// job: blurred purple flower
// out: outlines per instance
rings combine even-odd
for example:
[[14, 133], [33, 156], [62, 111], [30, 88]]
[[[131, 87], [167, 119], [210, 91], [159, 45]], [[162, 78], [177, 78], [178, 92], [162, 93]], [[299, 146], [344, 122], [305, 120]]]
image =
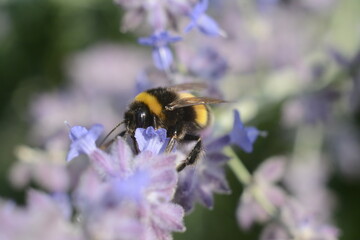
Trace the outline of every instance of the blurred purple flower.
[[190, 60], [189, 67], [190, 71], [199, 76], [205, 79], [213, 80], [217, 80], [223, 77], [226, 72], [228, 68], [227, 62], [214, 48], [208, 47], [202, 47], [198, 52], [198, 54]]
[[[66, 142], [62, 140], [68, 135], [67, 129], [64, 126], [64, 119], [71, 123], [81, 123], [88, 126], [94, 122], [101, 122], [106, 126], [113, 126], [118, 120], [119, 116], [117, 113], [119, 109], [125, 108], [126, 104], [121, 102], [117, 102], [116, 103], [116, 110], [112, 102], [119, 99], [104, 89], [103, 93], [92, 93], [90, 97], [78, 92], [87, 91], [82, 88], [78, 89], [71, 88], [71, 90], [63, 90], [40, 95], [36, 98], [31, 107], [31, 111], [32, 119], [34, 123], [32, 127], [31, 138], [36, 144], [43, 145], [55, 139], [62, 142], [64, 151], [67, 150]], [[116, 95], [126, 95], [118, 91]], [[87, 85], [95, 86], [93, 82]]]
[[305, 96], [301, 99], [305, 110], [305, 114], [304, 118], [305, 122], [314, 124], [320, 121], [325, 122], [330, 118], [335, 101], [339, 99], [340, 94], [337, 90], [331, 89], [324, 89], [315, 93]]
[[153, 153], [154, 154], [158, 154], [163, 153], [169, 141], [169, 139], [166, 134], [166, 129], [161, 128], [156, 130], [152, 127], [151, 126], [145, 129], [143, 128], [137, 128], [135, 131], [135, 136], [140, 152], [149, 151]]
[[[360, 134], [354, 125], [345, 122], [342, 124], [336, 124], [336, 126], [331, 125], [328, 129], [329, 140], [328, 138], [330, 152], [329, 155], [331, 160], [335, 160], [336, 169], [341, 173], [341, 175], [347, 178], [359, 181], [360, 177], [360, 163], [359, 158], [360, 154], [360, 150], [358, 146], [360, 146]], [[331, 161], [325, 161], [328, 163], [334, 163]]]
[[179, 17], [187, 15], [191, 8], [192, 0], [178, 0], [156, 1], [137, 1], [119, 0], [115, 0], [115, 4], [116, 3], [124, 7], [126, 11], [123, 21], [122, 28], [123, 31], [132, 30], [135, 28], [144, 20], [145, 16], [149, 25], [156, 31], [163, 30], [168, 27], [177, 28], [178, 22]]
[[[100, 101], [99, 98], [104, 95], [108, 98], [116, 97], [116, 95], [126, 95], [120, 98], [126, 100], [131, 94], [127, 94], [133, 87], [133, 80], [137, 73], [139, 68], [150, 63], [150, 62], [146, 57], [147, 53], [135, 46], [106, 42], [92, 45], [83, 50], [70, 55], [66, 60], [65, 64], [67, 76], [71, 79], [72, 85], [78, 88], [83, 93], [84, 93], [91, 98], [96, 98], [96, 101]], [[121, 81], [121, 85], [117, 83]], [[81, 98], [85, 98], [82, 94]]]
[[240, 199], [238, 207], [236, 212], [238, 221], [241, 227], [245, 229], [249, 229], [255, 221], [262, 222], [267, 221], [270, 217], [266, 210], [262, 207], [254, 196], [257, 193], [262, 194], [265, 200], [275, 207], [281, 207], [285, 202], [286, 198], [286, 194], [283, 189], [275, 185], [283, 176], [285, 169], [285, 159], [279, 157], [275, 157], [267, 160], [261, 164], [254, 174], [252, 183], [246, 187]]
[[191, 19], [191, 21], [189, 25], [185, 28], [185, 32], [189, 32], [191, 30], [196, 27], [200, 30], [199, 31], [206, 35], [211, 36], [223, 36], [225, 35], [224, 31], [220, 28], [214, 19], [205, 14], [206, 9], [207, 11], [208, 5], [208, 0], [200, 0], [195, 6], [189, 15]]
[[331, 117], [333, 110], [334, 103], [339, 99], [340, 95], [339, 91], [332, 89], [327, 88], [322, 90], [310, 93], [287, 102], [284, 107], [284, 111], [283, 115], [284, 121], [287, 125], [292, 126], [296, 124], [300, 124], [304, 123], [311, 124], [315, 124], [321, 122], [327, 122]]
[[[273, 224], [268, 226], [262, 233], [261, 240], [268, 240], [287, 239], [290, 237], [294, 239], [311, 240], [317, 239], [322, 240], [337, 240], [339, 237], [339, 230], [333, 226], [327, 224], [322, 222], [317, 219], [313, 215], [309, 215], [304, 209], [302, 204], [300, 204], [293, 199], [289, 199], [286, 205], [282, 206], [281, 220], [284, 224], [282, 226]], [[275, 238], [280, 236], [283, 238]]]
[[284, 240], [289, 239], [288, 232], [278, 224], [274, 223], [269, 223], [271, 224], [266, 225], [262, 231], [259, 239], [262, 240]]
[[193, 208], [196, 202], [200, 203], [204, 206], [211, 209], [214, 206], [213, 193], [229, 194], [230, 190], [227, 182], [224, 168], [226, 163], [229, 159], [226, 155], [222, 154], [221, 149], [229, 142], [223, 138], [218, 138], [205, 144], [205, 156], [199, 159], [194, 167], [189, 166], [179, 173], [179, 181], [174, 200], [182, 206], [183, 206], [186, 212], [190, 212]]
[[317, 155], [312, 157], [308, 156], [307, 158], [299, 158], [301, 159], [294, 158], [289, 162], [287, 171], [284, 178], [284, 182], [288, 190], [291, 194], [303, 207], [309, 213], [315, 215], [322, 220], [330, 220], [335, 206], [335, 199], [332, 192], [327, 188], [330, 171], [330, 162], [325, 159], [319, 159]]
[[69, 215], [63, 211], [57, 200], [46, 194], [35, 190], [30, 190], [27, 195], [27, 203], [26, 207], [18, 207], [14, 204], [10, 202], [0, 202], [0, 239], [22, 240], [25, 239], [29, 240], [48, 239], [61, 240], [59, 239], [80, 240], [86, 239], [83, 237], [79, 227], [73, 224], [69, 220]]
[[171, 36], [168, 32], [164, 31], [160, 31], [162, 32], [155, 33], [152, 35], [146, 38], [139, 38], [138, 42], [143, 45], [151, 46], [153, 47], [153, 51], [152, 53], [154, 62], [156, 67], [161, 70], [165, 70], [169, 69], [173, 61], [173, 56], [171, 51], [168, 45], [171, 43], [176, 42], [181, 40], [181, 37], [173, 36]]
[[13, 185], [18, 188], [23, 188], [32, 181], [34, 182], [46, 190], [52, 192], [64, 192], [68, 190], [70, 184], [69, 175], [67, 171], [65, 157], [66, 153], [62, 150], [62, 146], [58, 146], [56, 142], [48, 141], [44, 150], [31, 148], [26, 146], [20, 146], [16, 148], [15, 153], [19, 161], [11, 168], [10, 175], [10, 180]]
[[240, 113], [236, 110], [234, 110], [234, 121], [233, 128], [229, 135], [230, 140], [229, 138], [230, 143], [240, 147], [244, 152], [251, 153], [253, 150], [253, 145], [259, 135], [264, 137], [267, 133], [258, 130], [257, 128], [253, 127], [248, 127], [244, 126], [240, 118]]
[[274, 8], [275, 7], [279, 4], [280, 0], [256, 0], [256, 4], [258, 8], [260, 11], [264, 11], [265, 12]]
[[360, 50], [359, 48], [353, 57], [349, 57], [345, 56], [339, 51], [335, 49], [330, 49], [330, 54], [340, 67], [341, 67], [348, 73], [351, 78], [353, 82], [353, 87], [351, 88], [349, 100], [350, 105], [355, 112], [358, 112], [360, 108], [360, 96], [359, 98], [360, 88]]

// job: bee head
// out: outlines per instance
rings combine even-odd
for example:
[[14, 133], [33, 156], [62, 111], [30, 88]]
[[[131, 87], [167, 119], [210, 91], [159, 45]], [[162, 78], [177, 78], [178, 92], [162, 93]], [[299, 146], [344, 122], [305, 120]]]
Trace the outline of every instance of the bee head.
[[145, 104], [141, 103], [136, 103], [132, 105], [131, 105], [130, 109], [126, 112], [125, 113], [124, 120], [127, 127], [127, 131], [131, 134], [133, 134], [137, 127], [138, 128], [146, 128], [152, 125], [153, 121], [152, 115], [149, 109]]

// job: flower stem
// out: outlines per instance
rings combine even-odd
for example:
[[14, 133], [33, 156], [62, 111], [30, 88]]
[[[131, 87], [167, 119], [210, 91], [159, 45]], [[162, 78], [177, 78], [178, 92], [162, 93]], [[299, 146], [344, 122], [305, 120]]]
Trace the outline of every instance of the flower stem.
[[229, 160], [228, 164], [230, 168], [233, 172], [240, 182], [246, 186], [250, 184], [252, 176], [251, 175], [244, 165], [243, 163], [234, 152], [231, 147], [226, 147], [224, 151], [226, 154], [226, 155], [230, 157], [230, 162]]
[[[226, 147], [224, 151], [230, 158], [230, 160], [228, 164], [230, 168], [241, 183], [246, 187], [250, 185], [251, 184], [252, 176], [245, 166], [241, 160], [235, 153], [231, 147]], [[262, 191], [259, 191], [259, 189], [255, 187], [256, 188], [252, 188], [251, 193], [260, 206], [271, 216], [274, 217], [276, 212], [276, 208], [270, 203]]]

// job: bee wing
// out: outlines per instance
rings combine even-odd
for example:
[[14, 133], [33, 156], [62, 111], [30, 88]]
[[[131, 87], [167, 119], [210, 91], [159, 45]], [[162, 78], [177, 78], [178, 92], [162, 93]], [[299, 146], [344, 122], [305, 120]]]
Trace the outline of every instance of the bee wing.
[[195, 83], [187, 83], [179, 84], [168, 87], [168, 89], [176, 92], [190, 90], [202, 90], [207, 88], [207, 84], [203, 83], [197, 83], [193, 82]]
[[185, 107], [197, 105], [215, 104], [218, 103], [224, 103], [228, 102], [220, 99], [219, 99], [207, 97], [188, 97], [184, 98], [181, 98], [176, 100], [165, 106], [165, 109], [171, 111], [175, 109]]

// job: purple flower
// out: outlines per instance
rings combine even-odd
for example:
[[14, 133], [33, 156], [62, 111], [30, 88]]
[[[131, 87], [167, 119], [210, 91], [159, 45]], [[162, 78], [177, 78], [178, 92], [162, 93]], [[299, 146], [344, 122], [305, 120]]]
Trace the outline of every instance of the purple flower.
[[358, 49], [354, 55], [355, 56], [349, 57], [345, 56], [340, 52], [335, 49], [330, 49], [330, 53], [339, 66], [342, 67], [345, 72], [348, 73], [352, 80], [353, 84], [352, 88], [351, 88], [349, 100], [350, 105], [353, 110], [353, 111], [358, 112], [360, 105], [360, 100], [359, 96], [360, 88], [360, 72], [359, 68], [360, 64], [360, 49]]
[[286, 193], [279, 187], [274, 184], [280, 180], [283, 176], [285, 168], [285, 159], [281, 158], [271, 158], [261, 164], [254, 174], [253, 181], [250, 185], [246, 187], [240, 199], [237, 211], [237, 218], [239, 223], [242, 228], [246, 229], [250, 228], [252, 224], [256, 221], [261, 222], [267, 221], [270, 216], [254, 195], [255, 194], [261, 194], [265, 201], [269, 203], [274, 207], [278, 207], [284, 204], [286, 199]]
[[281, 211], [280, 219], [283, 224], [279, 225], [273, 224], [268, 226], [264, 231], [261, 236], [261, 240], [266, 240], [289, 239], [287, 238], [310, 240], [316, 239], [327, 240], [335, 240], [339, 238], [339, 230], [333, 226], [326, 224], [304, 210], [304, 205], [299, 203], [294, 199], [289, 199], [286, 205], [282, 207]]
[[67, 162], [74, 158], [81, 154], [89, 154], [95, 150], [96, 146], [95, 142], [100, 136], [103, 131], [103, 126], [99, 124], [94, 124], [88, 131], [85, 127], [79, 126], [75, 126], [70, 129], [69, 137], [72, 142], [67, 158]]
[[220, 28], [214, 19], [205, 14], [206, 9], [207, 11], [208, 5], [208, 0], [199, 0], [201, 1], [197, 4], [196, 4], [191, 13], [189, 14], [192, 21], [190, 23], [185, 29], [185, 32], [189, 32], [191, 30], [196, 27], [204, 34], [210, 36], [223, 36], [225, 35], [224, 31]]
[[184, 211], [182, 207], [171, 202], [173, 198], [177, 184], [176, 155], [172, 154], [155, 154], [162, 148], [157, 145], [164, 145], [166, 134], [165, 130], [138, 129], [136, 135], [140, 142], [139, 146], [143, 151], [134, 158], [130, 148], [124, 140], [120, 138], [116, 140], [111, 149], [110, 154], [102, 155], [89, 153], [91, 163], [106, 161], [105, 165], [109, 168], [111, 173], [106, 177], [90, 168], [83, 175], [75, 192], [76, 205], [80, 213], [84, 218], [85, 228], [89, 235], [98, 239], [110, 238], [123, 234], [131, 239], [170, 239], [172, 231], [184, 231], [183, 219]]
[[226, 179], [224, 166], [229, 159], [228, 157], [221, 153], [221, 149], [226, 145], [228, 141], [222, 137], [205, 144], [205, 157], [199, 159], [195, 165], [186, 167], [179, 175], [179, 182], [175, 197], [175, 201], [184, 207], [185, 211], [188, 212], [192, 210], [197, 201], [207, 208], [212, 208], [214, 203], [213, 197], [214, 193], [229, 194], [230, 190]]
[[17, 240], [26, 239], [30, 240], [43, 239], [58, 239], [81, 240], [85, 239], [80, 231], [80, 227], [70, 222], [67, 214], [62, 211], [62, 209], [57, 200], [46, 194], [35, 190], [30, 190], [27, 195], [27, 205], [24, 207], [17, 207], [14, 203], [1, 201], [0, 204], [0, 239], [8, 239]]
[[169, 139], [166, 134], [166, 129], [161, 128], [156, 130], [152, 127], [151, 126], [145, 129], [143, 128], [137, 128], [135, 131], [135, 136], [140, 152], [149, 151], [153, 153], [154, 154], [158, 154], [163, 153], [169, 141]]
[[278, 5], [280, 1], [278, 0], [256, 0], [256, 4], [260, 11], [264, 11], [265, 12], [272, 9]]
[[162, 32], [155, 33], [152, 35], [146, 38], [141, 38], [137, 41], [143, 45], [151, 46], [153, 47], [153, 51], [152, 53], [154, 62], [156, 67], [161, 70], [165, 70], [169, 69], [173, 61], [173, 56], [171, 51], [168, 45], [171, 43], [176, 42], [181, 40], [181, 37], [171, 36], [168, 32], [164, 31], [160, 31]]
[[205, 47], [200, 49], [198, 54], [192, 59], [190, 64], [189, 67], [190, 71], [201, 77], [205, 79], [216, 80], [220, 79], [226, 72], [228, 69], [228, 65], [226, 60], [214, 49], [210, 47]]
[[72, 142], [70, 148], [67, 159], [68, 161], [72, 159], [80, 154], [84, 154], [88, 155], [94, 166], [98, 171], [98, 172], [104, 176], [113, 176], [117, 174], [114, 169], [112, 164], [110, 155], [105, 152], [97, 147], [95, 142], [100, 136], [103, 130], [103, 126], [99, 124], [94, 124], [88, 131], [85, 127], [77, 126], [71, 127], [70, 131], [69, 136]]
[[327, 161], [327, 159], [318, 158], [318, 156], [307, 156], [305, 159], [304, 157], [298, 158], [294, 158], [288, 163], [288, 167], [284, 179], [284, 183], [287, 189], [291, 194], [308, 212], [313, 214], [324, 220], [331, 219], [332, 214], [334, 209], [336, 200], [335, 199], [332, 192], [327, 188], [330, 171], [330, 167], [331, 163]]
[[156, 31], [165, 29], [168, 27], [177, 28], [178, 22], [179, 17], [186, 15], [191, 10], [192, 0], [182, 0], [152, 1], [140, 1], [134, 0], [130, 1], [126, 0], [115, 0], [115, 3], [122, 5], [126, 9], [125, 15], [122, 22], [123, 22], [122, 31], [132, 30], [138, 26], [146, 17], [148, 24]]
[[236, 110], [234, 110], [234, 121], [233, 128], [229, 135], [230, 139], [230, 144], [233, 144], [238, 146], [243, 150], [248, 153], [251, 153], [253, 150], [253, 145], [258, 136], [261, 135], [263, 136], [267, 133], [259, 131], [257, 128], [253, 127], [248, 127], [244, 126], [240, 118], [240, 113]]
[[51, 192], [63, 192], [68, 190], [70, 184], [68, 170], [67, 172], [65, 157], [66, 153], [53, 142], [47, 142], [44, 150], [31, 148], [26, 146], [21, 146], [17, 147], [15, 152], [19, 161], [13, 166], [10, 172], [10, 179], [12, 184], [16, 187], [23, 188], [32, 181], [33, 181], [41, 187]]

